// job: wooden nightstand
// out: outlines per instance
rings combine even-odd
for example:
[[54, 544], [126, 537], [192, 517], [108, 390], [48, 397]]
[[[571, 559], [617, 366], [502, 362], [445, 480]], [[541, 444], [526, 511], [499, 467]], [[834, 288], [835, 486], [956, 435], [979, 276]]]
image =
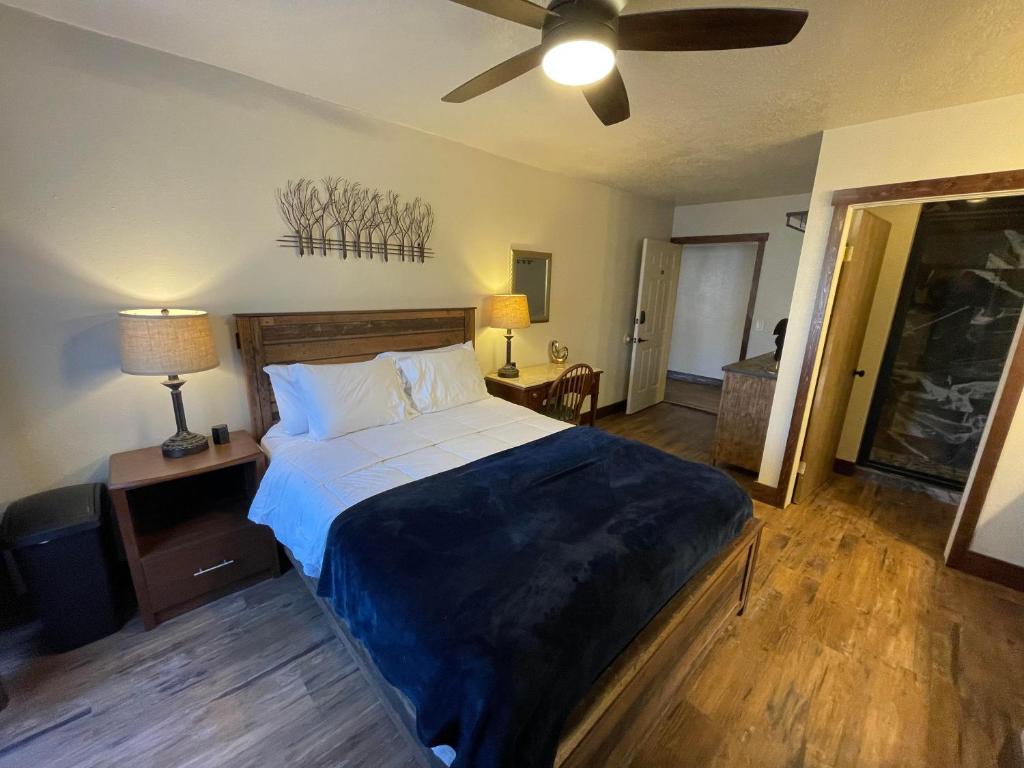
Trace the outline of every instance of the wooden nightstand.
[[[485, 384], [490, 394], [537, 411], [543, 403], [551, 384], [568, 366], [550, 363], [520, 368], [520, 377], [511, 379], [499, 377], [496, 371], [485, 375]], [[591, 426], [595, 424], [599, 391], [599, 386], [602, 369], [594, 368], [594, 377], [590, 395], [590, 409], [582, 419]]]
[[149, 630], [165, 620], [248, 585], [280, 573], [276, 542], [269, 528], [251, 523], [247, 518], [248, 507], [266, 467], [265, 457], [252, 437], [245, 431], [234, 431], [229, 444], [213, 445], [202, 453], [175, 459], [163, 458], [159, 446], [112, 455], [110, 460], [108, 485], [130, 567], [144, 627]]

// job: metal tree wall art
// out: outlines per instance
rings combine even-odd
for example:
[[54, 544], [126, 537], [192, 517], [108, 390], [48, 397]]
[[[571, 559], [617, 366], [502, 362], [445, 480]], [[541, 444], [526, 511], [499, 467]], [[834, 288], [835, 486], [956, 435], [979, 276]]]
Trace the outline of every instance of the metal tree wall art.
[[350, 257], [372, 259], [376, 256], [385, 262], [396, 256], [400, 261], [421, 262], [434, 256], [428, 244], [434, 225], [434, 214], [431, 206], [417, 197], [410, 202], [402, 202], [397, 194], [391, 191], [382, 193], [346, 179], [327, 177], [318, 182], [303, 178], [296, 181], [288, 181], [284, 189], [277, 189], [276, 196], [280, 212], [292, 232], [276, 241], [283, 247], [295, 248], [300, 256], [336, 253], [343, 259]]

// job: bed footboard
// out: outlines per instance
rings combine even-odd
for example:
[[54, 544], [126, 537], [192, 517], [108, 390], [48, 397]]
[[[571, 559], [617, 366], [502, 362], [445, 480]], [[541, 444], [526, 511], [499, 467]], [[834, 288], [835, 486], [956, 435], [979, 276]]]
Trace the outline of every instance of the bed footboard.
[[728, 621], [743, 612], [746, 607], [758, 551], [763, 522], [753, 517], [733, 542], [709, 563], [668, 603], [606, 671], [572, 713], [562, 736], [555, 763], [558, 768], [575, 768], [627, 765], [649, 731], [671, 706], [674, 696], [687, 677], [699, 664], [711, 643]]

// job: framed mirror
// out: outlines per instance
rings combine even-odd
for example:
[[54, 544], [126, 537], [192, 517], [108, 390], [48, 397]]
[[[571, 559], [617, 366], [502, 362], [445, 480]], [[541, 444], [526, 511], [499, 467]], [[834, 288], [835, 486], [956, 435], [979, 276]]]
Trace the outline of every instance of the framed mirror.
[[549, 322], [550, 309], [551, 253], [546, 253], [513, 249], [512, 254], [512, 292], [524, 294], [528, 297], [528, 302], [531, 323]]

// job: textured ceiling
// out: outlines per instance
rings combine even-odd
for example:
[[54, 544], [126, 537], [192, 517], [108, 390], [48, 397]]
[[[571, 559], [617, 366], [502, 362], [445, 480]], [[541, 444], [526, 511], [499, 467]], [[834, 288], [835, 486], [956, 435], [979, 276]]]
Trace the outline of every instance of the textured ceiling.
[[[240, 73], [543, 168], [682, 203], [702, 202], [806, 192], [811, 186], [822, 129], [1024, 92], [1024, 1], [1011, 0], [790, 0], [811, 12], [808, 23], [792, 45], [776, 48], [728, 52], [619, 54], [619, 64], [630, 93], [633, 118], [615, 127], [602, 127], [576, 90], [554, 85], [539, 70], [464, 105], [441, 104], [440, 97], [457, 84], [539, 41], [539, 32], [439, 0], [3, 0], [41, 15]], [[709, 0], [632, 0], [626, 12], [713, 5]], [[779, 3], [734, 0], [730, 4], [772, 7]]]

